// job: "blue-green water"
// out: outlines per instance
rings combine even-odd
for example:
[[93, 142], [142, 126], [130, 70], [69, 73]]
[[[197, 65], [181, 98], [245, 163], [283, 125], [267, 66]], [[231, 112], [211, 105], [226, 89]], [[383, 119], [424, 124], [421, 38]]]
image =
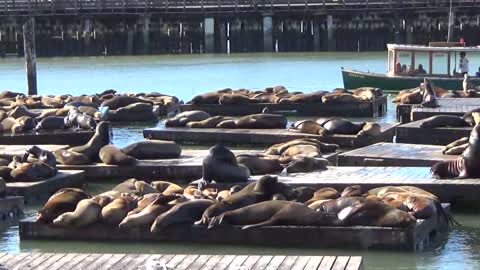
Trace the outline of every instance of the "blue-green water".
[[[215, 89], [227, 87], [260, 89], [272, 85], [283, 85], [292, 90], [310, 91], [320, 89], [332, 89], [343, 85], [340, 71], [341, 67], [382, 72], [386, 70], [385, 53], [291, 53], [289, 54], [248, 54], [224, 55], [117, 57], [58, 58], [46, 59], [39, 59], [38, 66], [39, 94], [54, 94], [67, 93], [76, 94], [93, 93], [112, 88], [124, 92], [129, 91], [134, 92], [157, 91], [175, 95], [184, 100], [189, 100], [192, 95]], [[58, 241], [20, 241], [18, 235], [18, 226], [14, 224], [0, 230], [0, 252], [9, 251], [15, 252], [24, 251], [65, 252], [172, 253], [228, 254], [285, 254], [308, 255], [364, 255], [366, 269], [480, 269], [480, 216], [476, 214], [458, 214], [454, 215], [463, 226], [453, 228], [446, 239], [440, 242], [432, 249], [421, 253], [372, 251], [337, 250], [305, 249], [295, 247], [283, 248], [189, 244], [139, 243], [125, 243]], [[22, 58], [0, 59], [0, 89], [24, 91], [25, 87], [24, 69]], [[114, 143], [121, 146], [142, 139], [143, 128], [161, 125], [160, 123], [135, 123], [127, 125], [114, 125]], [[92, 192], [96, 193], [110, 188], [113, 183], [99, 183], [88, 186]], [[377, 120], [391, 122], [395, 119], [393, 106], [389, 106], [388, 116]], [[25, 215], [32, 217], [40, 206], [36, 205], [28, 208]]]

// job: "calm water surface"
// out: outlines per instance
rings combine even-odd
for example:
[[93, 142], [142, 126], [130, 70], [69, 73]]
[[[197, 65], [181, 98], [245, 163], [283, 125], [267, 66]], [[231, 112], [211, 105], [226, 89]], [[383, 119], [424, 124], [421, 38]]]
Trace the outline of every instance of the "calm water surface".
[[[39, 59], [38, 65], [39, 94], [90, 94], [113, 88], [123, 92], [133, 92], [156, 91], [175, 95], [184, 100], [189, 100], [193, 95], [214, 89], [227, 87], [259, 89], [272, 85], [283, 85], [292, 90], [311, 91], [321, 89], [332, 89], [343, 85], [340, 71], [341, 67], [382, 72], [386, 71], [385, 53], [290, 53], [288, 54], [253, 54], [178, 56], [114, 57], [62, 58]], [[146, 253], [254, 254], [335, 255], [360, 255], [365, 256], [366, 269], [480, 269], [480, 216], [476, 214], [456, 213], [456, 218], [462, 225], [451, 230], [447, 239], [440, 241], [433, 249], [420, 253], [368, 251], [303, 249], [294, 247], [286, 248], [275, 248], [236, 246], [187, 244], [137, 243], [133, 244], [123, 243], [80, 242], [72, 241], [19, 241], [18, 232], [18, 225], [14, 224], [0, 228], [0, 252], [11, 251], [75, 252]], [[0, 59], [0, 89], [10, 89], [23, 92], [25, 87], [23, 62], [20, 58]], [[114, 144], [123, 146], [143, 138], [142, 128], [160, 126], [160, 122], [145, 123], [114, 124]], [[89, 184], [88, 189], [94, 194], [113, 187], [114, 183], [107, 182]], [[395, 119], [393, 106], [389, 106], [388, 115], [377, 120], [384, 122], [391, 122]], [[25, 214], [27, 217], [33, 216], [40, 205], [29, 206]]]

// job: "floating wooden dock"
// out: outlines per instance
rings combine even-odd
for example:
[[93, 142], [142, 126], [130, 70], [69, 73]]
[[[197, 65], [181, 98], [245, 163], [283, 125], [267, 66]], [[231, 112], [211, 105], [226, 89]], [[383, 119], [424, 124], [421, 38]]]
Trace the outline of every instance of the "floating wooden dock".
[[9, 220], [12, 218], [17, 218], [21, 215], [22, 215], [24, 208], [24, 202], [23, 197], [19, 196], [5, 196], [7, 197], [0, 198], [0, 223], [3, 221]]
[[420, 167], [424, 167], [431, 166], [436, 163], [441, 161], [456, 160], [458, 156], [454, 155], [446, 155], [442, 154], [443, 146], [433, 145], [423, 145], [396, 143], [379, 143], [372, 145], [339, 154], [337, 158], [337, 166], [397, 166]]
[[376, 117], [383, 116], [387, 111], [387, 96], [381, 96], [372, 101], [352, 103], [303, 103], [287, 104], [265, 103], [259, 103], [232, 105], [211, 104], [197, 105], [185, 104], [180, 106], [180, 111], [186, 111], [199, 110], [207, 112], [212, 115], [217, 115], [240, 116], [252, 114], [261, 113], [264, 108], [268, 108], [273, 112], [291, 112], [301, 116], [333, 116], [356, 117]]
[[[0, 145], [0, 158], [10, 159], [14, 157], [12, 156], [24, 155], [26, 149], [31, 147], [33, 145]], [[40, 147], [41, 149], [49, 151], [53, 151], [61, 149], [65, 149], [69, 147], [68, 145], [41, 145]]]
[[412, 121], [416, 121], [437, 115], [447, 115], [462, 116], [469, 111], [480, 107], [480, 98], [439, 98], [438, 101], [439, 107], [435, 108], [423, 108], [419, 105], [405, 104], [397, 104], [396, 107], [397, 120], [401, 123], [408, 123]]
[[[441, 234], [448, 226], [443, 219], [435, 217], [425, 220], [417, 220], [416, 226], [405, 228], [365, 226], [268, 226], [243, 230], [241, 226], [220, 226], [210, 229], [202, 225], [179, 225], [166, 227], [161, 233], [151, 233], [149, 229], [144, 227], [124, 230], [101, 224], [81, 228], [67, 227], [62, 227], [35, 221], [35, 218], [28, 218], [20, 221], [19, 227], [21, 240], [45, 239], [52, 240], [84, 240], [107, 241], [132, 241], [193, 242], [213, 244], [225, 244], [271, 246], [293, 246], [307, 248], [335, 248], [378, 249], [421, 251], [429, 246], [433, 237]], [[450, 209], [449, 204], [442, 204], [447, 213]]]
[[[139, 160], [136, 165], [126, 166], [108, 165], [103, 163], [99, 163], [84, 165], [56, 165], [60, 170], [83, 170], [87, 179], [103, 179], [107, 178], [124, 179], [133, 177], [145, 179], [167, 179], [190, 180], [198, 179], [202, 177], [202, 166], [203, 158], [208, 154], [208, 150], [187, 150], [182, 152], [182, 156], [177, 159], [149, 160]], [[262, 153], [262, 150], [232, 150], [235, 155], [243, 154], [253, 154]], [[336, 165], [337, 153], [328, 153], [323, 155], [327, 160]]]
[[179, 270], [198, 270], [202, 269], [209, 270], [239, 270], [243, 269], [248, 270], [262, 270], [266, 269], [275, 270], [289, 269], [304, 270], [332, 270], [336, 269], [349, 270], [363, 270], [363, 259], [359, 256], [298, 256], [264, 255], [260, 256], [256, 255], [213, 255], [181, 254], [177, 255], [169, 254], [99, 254], [77, 253], [34, 253], [0, 253], [0, 269], [31, 269], [35, 268], [52, 270], [65, 269], [80, 269], [91, 270], [127, 269], [168, 270], [166, 269]]
[[154, 128], [144, 129], [144, 137], [148, 139], [168, 140], [183, 143], [190, 143], [194, 144], [203, 143], [222, 143], [234, 145], [251, 145], [255, 144], [270, 145], [281, 143], [300, 138], [314, 138], [326, 143], [332, 143], [340, 145], [340, 147], [353, 148], [361, 147], [379, 142], [392, 142], [396, 127], [399, 123], [380, 123], [382, 132], [380, 136], [362, 139], [359, 138], [355, 135], [339, 135], [323, 136], [303, 133], [293, 132], [286, 129], [224, 129], [214, 128], [210, 129], [176, 128]]
[[85, 180], [83, 171], [75, 171], [59, 171], [55, 176], [41, 181], [33, 182], [13, 182], [7, 183], [7, 195], [18, 196], [23, 196], [24, 198], [25, 204], [29, 204], [33, 202], [42, 202], [49, 198], [53, 193], [62, 188], [69, 187], [78, 187], [82, 186]]
[[94, 129], [90, 131], [85, 130], [75, 131], [71, 129], [65, 129], [67, 130], [43, 131], [32, 131], [21, 133], [16, 134], [6, 133], [0, 133], [0, 145], [29, 145], [52, 144], [53, 142], [59, 145], [73, 145], [71, 146], [86, 144], [95, 133]]
[[409, 123], [400, 125], [396, 127], [396, 142], [399, 143], [424, 144], [442, 145], [446, 145], [454, 141], [463, 137], [469, 137], [473, 127], [452, 127], [430, 128], [420, 128], [420, 123], [423, 121], [421, 120]]

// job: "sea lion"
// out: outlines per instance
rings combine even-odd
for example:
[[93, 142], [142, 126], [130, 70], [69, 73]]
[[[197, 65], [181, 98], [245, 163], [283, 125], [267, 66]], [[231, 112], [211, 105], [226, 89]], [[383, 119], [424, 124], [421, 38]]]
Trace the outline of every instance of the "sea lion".
[[324, 95], [322, 98], [322, 102], [325, 103], [356, 103], [365, 101], [369, 100], [365, 97], [361, 96], [356, 96], [351, 94], [343, 93], [331, 93]]
[[442, 161], [435, 164], [431, 167], [431, 172], [434, 177], [441, 178], [476, 178], [480, 177], [480, 134], [479, 136], [480, 129], [480, 125], [476, 125], [473, 129], [469, 137], [468, 146], [462, 154], [456, 160], [446, 161]]
[[281, 115], [263, 113], [261, 114], [254, 114], [246, 116], [241, 117], [235, 121], [237, 128], [242, 128], [247, 129], [251, 128], [256, 129], [282, 129], [286, 128], [288, 120], [285, 116]]
[[151, 227], [151, 232], [156, 233], [160, 232], [164, 228], [175, 224], [192, 224], [201, 217], [205, 210], [212, 205], [215, 201], [208, 199], [199, 199], [181, 203], [174, 206], [169, 210], [156, 218]]
[[[464, 152], [462, 151], [468, 146], [468, 142], [469, 138], [467, 137], [463, 137], [447, 145], [442, 149], [442, 153], [444, 154], [451, 155], [458, 155]], [[464, 149], [457, 153], [456, 151], [460, 149]], [[450, 150], [455, 150], [453, 151]]]
[[118, 226], [121, 221], [125, 218], [130, 211], [136, 208], [137, 202], [134, 198], [129, 195], [124, 195], [114, 200], [102, 209], [101, 214], [102, 219], [104, 223], [113, 226]]
[[144, 195], [152, 193], [159, 193], [159, 191], [154, 187], [143, 181], [135, 181], [134, 185], [136, 190], [138, 194]]
[[66, 128], [64, 120], [64, 117], [54, 116], [50, 116], [43, 118], [37, 125], [34, 130], [49, 130], [64, 129]]
[[12, 181], [19, 182], [33, 182], [41, 180], [47, 178], [55, 176], [57, 172], [57, 169], [43, 162], [35, 162], [31, 163], [24, 163], [12, 170], [10, 174], [12, 178]]
[[186, 127], [193, 128], [215, 128], [220, 123], [227, 120], [233, 120], [237, 119], [233, 117], [221, 116], [215, 116], [211, 117], [202, 121], [194, 121], [187, 123]]
[[111, 110], [116, 110], [123, 107], [136, 103], [147, 103], [151, 105], [154, 103], [152, 101], [136, 97], [130, 96], [116, 96], [112, 98], [101, 103], [102, 108], [103, 107], [108, 107], [110, 111]]
[[166, 181], [152, 181], [151, 184], [154, 187], [160, 192], [165, 195], [171, 195], [176, 193], [177, 194], [182, 194], [184, 190], [181, 186], [177, 185], [177, 184]]
[[95, 108], [86, 106], [81, 106], [77, 108], [80, 113], [83, 113], [91, 116], [97, 119], [101, 119], [102, 117], [102, 113]]
[[60, 215], [66, 212], [70, 212], [74, 211], [79, 201], [91, 198], [89, 194], [80, 189], [74, 188], [63, 188], [54, 193], [48, 200], [42, 208], [42, 209], [38, 211], [37, 217], [37, 221], [41, 221], [46, 223], [50, 223]]
[[82, 199], [77, 205], [73, 212], [67, 212], [62, 214], [53, 220], [53, 224], [61, 226], [84, 227], [96, 223], [100, 217], [100, 213], [102, 209], [99, 203], [92, 199]]
[[119, 108], [115, 110], [109, 109], [106, 114], [105, 120], [112, 121], [152, 121], [157, 119], [157, 117], [153, 111], [154, 107], [152, 104], [144, 103], [135, 103]]
[[262, 155], [248, 154], [243, 154], [241, 155], [237, 155], [236, 158], [239, 164], [247, 167], [252, 175], [260, 175], [265, 174], [278, 173], [282, 171], [283, 169], [277, 157], [266, 156]]
[[7, 166], [0, 166], [0, 178], [1, 178], [7, 182], [11, 182], [12, 181], [11, 172], [14, 168]]
[[100, 160], [104, 163], [110, 165], [119, 165], [121, 166], [134, 164], [136, 161], [136, 159], [124, 153], [118, 148], [113, 145], [105, 145], [100, 149], [99, 154]]
[[437, 115], [422, 120], [422, 121], [419, 126], [421, 128], [427, 128], [446, 127], [466, 127], [470, 125], [464, 120], [461, 117], [448, 115]]
[[71, 151], [60, 149], [53, 151], [53, 154], [58, 162], [64, 165], [83, 165], [92, 163], [92, 160], [87, 156], [83, 154]]
[[112, 188], [112, 191], [114, 191], [122, 193], [133, 194], [137, 192], [137, 188], [136, 188], [135, 184], [138, 180], [135, 178], [131, 178], [126, 180]]
[[[161, 193], [149, 193], [144, 195], [143, 195], [141, 199], [137, 202], [137, 207], [129, 212], [127, 213], [127, 217], [130, 215], [136, 214], [140, 212], [146, 207], [156, 200], [158, 198], [164, 195], [160, 194]], [[118, 196], [114, 198], [117, 198], [121, 196]]]
[[286, 167], [285, 166], [284, 172], [288, 173], [288, 174], [292, 173], [296, 173], [309, 172], [321, 170], [326, 170], [328, 165], [330, 165], [329, 161], [323, 158], [318, 158], [307, 156], [303, 156], [296, 158]]
[[274, 176], [266, 175], [261, 177], [258, 181], [251, 183], [239, 191], [225, 198], [221, 201], [214, 204], [203, 213], [202, 218], [195, 224], [208, 224], [213, 216], [217, 216], [226, 211], [233, 210], [256, 203], [270, 199], [275, 194], [280, 193], [284, 195], [288, 198], [294, 198], [295, 193], [290, 186], [278, 182], [278, 177]]
[[381, 134], [381, 126], [377, 123], [372, 122], [368, 122], [363, 126], [362, 130], [357, 133], [357, 137], [362, 138], [380, 136]]
[[343, 221], [347, 225], [373, 226], [388, 227], [408, 227], [416, 225], [416, 219], [409, 213], [402, 211], [382, 202], [367, 200], [363, 201], [365, 202], [344, 208], [338, 215], [339, 219]]
[[424, 88], [423, 95], [423, 99], [421, 105], [421, 107], [435, 108], [439, 106], [435, 91], [433, 89], [431, 84], [429, 80], [425, 78], [424, 80], [423, 87]]
[[217, 201], [221, 201], [228, 197], [229, 196], [235, 193], [236, 193], [242, 189], [242, 187], [238, 185], [234, 185], [228, 190], [223, 190], [217, 193], [217, 197], [216, 199]]
[[172, 206], [168, 204], [170, 202], [178, 198], [178, 195], [171, 195], [167, 196], [160, 196], [139, 212], [134, 214], [128, 215], [123, 219], [119, 225], [119, 228], [123, 229], [127, 229], [137, 227], [151, 226], [152, 224], [158, 216], [170, 210]]
[[357, 134], [362, 130], [366, 123], [365, 122], [359, 123], [354, 123], [346, 119], [337, 117], [332, 117], [334, 118], [320, 118], [315, 121], [320, 124], [327, 130], [329, 134], [339, 134], [352, 135]]
[[23, 116], [16, 119], [16, 123], [11, 127], [11, 132], [15, 134], [16, 133], [24, 132], [35, 128], [35, 120], [32, 118], [27, 116]]
[[250, 172], [248, 168], [243, 165], [239, 165], [237, 160], [234, 154], [230, 150], [223, 146], [218, 144], [209, 149], [209, 153], [203, 160], [203, 164], [202, 168], [203, 174], [203, 181], [210, 183], [211, 181], [222, 182], [242, 182], [247, 180], [250, 176]]
[[335, 144], [329, 144], [323, 143], [316, 139], [310, 138], [304, 138], [300, 139], [297, 139], [289, 141], [285, 143], [276, 144], [266, 149], [264, 153], [267, 155], [281, 155], [284, 151], [292, 146], [297, 145], [303, 145], [308, 144], [313, 145], [318, 147], [322, 153], [327, 152], [334, 152], [339, 149], [339, 146]]
[[25, 94], [17, 92], [9, 91], [10, 90], [7, 90], [0, 92], [0, 99], [9, 98], [14, 98], [18, 96], [23, 97], [25, 96]]
[[[462, 116], [462, 119], [466, 121], [469, 125], [474, 126], [478, 123], [478, 113], [480, 112], [480, 108], [476, 108], [478, 109], [474, 109], [467, 112]], [[475, 115], [477, 119], [474, 118]]]
[[232, 105], [245, 104], [256, 103], [256, 100], [249, 97], [245, 95], [239, 94], [223, 94], [219, 99], [219, 104], [226, 105]]
[[220, 90], [217, 91], [209, 92], [193, 97], [191, 101], [187, 102], [194, 105], [205, 104], [219, 104], [219, 100], [222, 95], [228, 93], [230, 93], [232, 89], [228, 88]]
[[164, 122], [165, 127], [185, 127], [189, 122], [193, 122], [202, 121], [207, 119], [211, 117], [210, 114], [207, 113], [203, 111], [193, 110], [195, 111], [188, 111], [177, 114], [175, 117], [168, 119], [167, 118]]
[[317, 190], [311, 187], [297, 187], [299, 188], [294, 188], [294, 190], [296, 193], [296, 197], [294, 200], [294, 201], [302, 203], [304, 203], [312, 198], [316, 191]]
[[153, 140], [145, 140], [139, 142], [133, 143], [123, 148], [122, 152], [137, 159], [160, 159], [179, 158], [181, 154], [181, 147], [173, 141]]
[[279, 104], [305, 103], [307, 104], [312, 103], [321, 103], [322, 101], [322, 97], [329, 93], [326, 91], [314, 91], [316, 92], [309, 93], [305, 93], [292, 95], [292, 96], [287, 98], [283, 98], [278, 101]]
[[464, 79], [462, 83], [463, 92], [466, 94], [467, 94], [469, 90], [473, 88], [471, 83], [470, 81], [470, 77], [467, 72], [466, 74], [465, 72], [464, 77]]
[[309, 205], [316, 201], [334, 199], [336, 199], [340, 197], [340, 193], [336, 190], [332, 188], [323, 188], [314, 192], [313, 196], [310, 199], [305, 202], [306, 205]]
[[78, 129], [89, 130], [95, 129], [97, 124], [93, 117], [89, 115], [81, 113], [76, 109], [72, 108], [74, 109], [70, 109], [68, 114], [64, 119], [64, 123], [67, 128], [75, 127]]
[[82, 154], [88, 157], [92, 160], [97, 159], [100, 149], [104, 146], [109, 144], [110, 138], [110, 123], [103, 121], [98, 124], [96, 128], [95, 133], [91, 139], [84, 145], [71, 148], [67, 150], [70, 151]]
[[316, 145], [306, 144], [299, 144], [301, 145], [297, 145], [291, 146], [283, 151], [281, 155], [281, 158], [288, 157], [294, 157], [298, 155], [301, 155], [311, 157], [322, 157], [322, 155], [320, 150]]
[[362, 187], [359, 185], [353, 185], [351, 186], [347, 186], [342, 192], [340, 196], [341, 197], [354, 197], [361, 196], [363, 193]]
[[41, 162], [45, 162], [46, 163], [52, 167], [56, 167], [56, 159], [54, 155], [50, 151], [44, 150], [37, 146], [31, 146], [25, 150], [25, 153], [22, 159], [22, 162], [26, 162], [30, 156]]
[[2, 198], [6, 196], [6, 183], [4, 179], [0, 177], [0, 198]]
[[273, 201], [269, 201], [261, 202], [234, 210], [225, 212], [217, 217], [213, 218], [209, 225], [209, 228], [222, 224], [243, 225], [242, 229], [250, 229], [255, 227], [281, 225], [288, 226], [317, 226], [338, 225], [339, 221], [337, 215], [313, 210], [302, 203], [279, 200], [275, 200]]
[[29, 111], [26, 107], [22, 105], [23, 106], [18, 106], [9, 112], [8, 113], [8, 117], [12, 117], [16, 119], [23, 116], [27, 116], [33, 118], [35, 118], [40, 115]]
[[289, 127], [289, 131], [297, 132], [310, 134], [319, 135], [323, 136], [327, 134], [328, 131], [320, 125], [320, 124], [313, 120], [301, 120], [303, 121], [298, 121], [292, 124], [290, 128]]

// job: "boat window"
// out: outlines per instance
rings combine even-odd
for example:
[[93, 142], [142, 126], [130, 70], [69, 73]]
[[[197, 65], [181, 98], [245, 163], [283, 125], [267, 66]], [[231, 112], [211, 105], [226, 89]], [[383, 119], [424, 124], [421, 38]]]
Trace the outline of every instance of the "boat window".
[[449, 74], [448, 65], [448, 53], [444, 52], [433, 52], [432, 57], [432, 74], [441, 75], [447, 75]]
[[429, 58], [429, 52], [417, 51], [415, 53], [415, 75], [420, 76], [423, 74], [428, 74], [430, 69]]
[[402, 73], [406, 73], [408, 70], [410, 66], [411, 69], [412, 61], [412, 52], [408, 51], [398, 51], [397, 56], [397, 63], [401, 63], [400, 64], [402, 68]]

